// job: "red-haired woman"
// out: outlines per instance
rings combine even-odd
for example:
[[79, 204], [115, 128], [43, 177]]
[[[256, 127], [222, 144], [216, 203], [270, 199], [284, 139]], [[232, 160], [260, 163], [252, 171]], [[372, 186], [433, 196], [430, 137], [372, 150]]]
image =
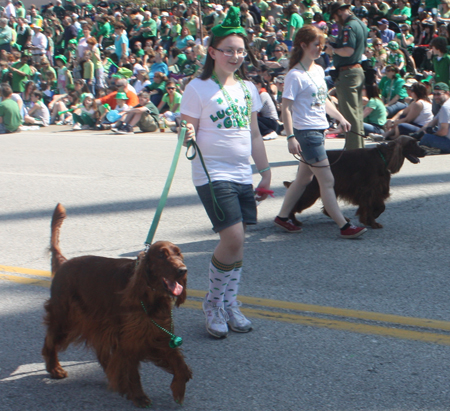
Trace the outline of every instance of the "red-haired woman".
[[323, 69], [314, 62], [320, 55], [324, 47], [325, 40], [323, 32], [319, 29], [311, 25], [306, 25], [297, 32], [294, 42], [288, 73], [285, 78], [282, 105], [283, 120], [287, 136], [289, 152], [295, 155], [301, 155], [303, 161], [300, 161], [296, 178], [288, 189], [281, 209], [274, 223], [289, 232], [301, 232], [301, 228], [295, 225], [288, 217], [294, 206], [303, 193], [306, 187], [315, 176], [319, 184], [322, 201], [329, 216], [334, 220], [341, 230], [340, 235], [344, 238], [356, 238], [368, 230], [354, 226], [347, 222], [339, 208], [334, 190], [334, 182], [324, 144], [324, 132], [328, 127], [327, 114], [339, 121], [342, 129], [347, 132], [352, 128], [350, 124], [335, 107], [327, 97], [327, 87], [325, 82]]

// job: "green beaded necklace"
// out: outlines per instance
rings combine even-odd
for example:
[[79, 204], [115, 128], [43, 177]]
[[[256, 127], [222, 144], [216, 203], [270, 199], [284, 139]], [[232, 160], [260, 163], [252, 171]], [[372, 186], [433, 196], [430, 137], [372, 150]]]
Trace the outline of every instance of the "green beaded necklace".
[[252, 105], [252, 99], [249, 91], [243, 80], [239, 76], [235, 75], [236, 80], [238, 81], [241, 87], [244, 92], [246, 104], [246, 113], [241, 113], [237, 105], [238, 99], [233, 100], [222, 84], [220, 82], [215, 72], [213, 72], [211, 79], [218, 85], [224, 96], [230, 109], [232, 110], [232, 115], [230, 116], [236, 122], [238, 127], [242, 128], [246, 127], [250, 125], [250, 121]]
[[[169, 343], [169, 347], [172, 348], [176, 348], [182, 345], [183, 341], [182, 338], [177, 336], [173, 334], [174, 329], [173, 324], [173, 312], [171, 309], [171, 332], [170, 332], [156, 323], [153, 319], [150, 318], [150, 319], [154, 325], [171, 336], [172, 337]], [[148, 315], [147, 311], [143, 302], [141, 300], [141, 304], [146, 315]]]

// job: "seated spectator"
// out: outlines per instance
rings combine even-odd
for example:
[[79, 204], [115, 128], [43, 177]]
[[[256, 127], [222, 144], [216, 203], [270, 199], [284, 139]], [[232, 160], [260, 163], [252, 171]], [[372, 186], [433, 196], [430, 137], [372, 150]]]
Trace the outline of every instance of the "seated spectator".
[[151, 67], [150, 66], [149, 77], [150, 81], [153, 81], [154, 76], [156, 72], [162, 72], [164, 76], [168, 76], [169, 75], [169, 71], [168, 67], [166, 63], [162, 61], [162, 57], [161, 53], [155, 53]]
[[450, 98], [449, 86], [444, 83], [437, 83], [434, 87], [434, 93], [433, 91], [434, 98], [441, 106], [441, 108], [433, 120], [419, 130], [426, 132], [420, 140], [419, 144], [425, 148], [433, 149], [435, 150], [427, 150], [431, 153], [436, 153], [438, 152], [448, 154], [450, 153], [450, 129], [449, 125], [450, 121]]
[[25, 85], [29, 79], [32, 73], [30, 68], [28, 64], [29, 56], [23, 53], [19, 61], [11, 65], [9, 69], [12, 73], [12, 78], [11, 82], [13, 91], [15, 93], [22, 93], [25, 89]]
[[404, 109], [398, 117], [388, 121], [387, 126], [388, 129], [384, 136], [386, 140], [392, 140], [402, 135], [408, 135], [417, 131], [433, 119], [432, 106], [431, 102], [429, 98], [426, 86], [422, 83], [416, 82], [410, 86], [406, 86], [408, 93], [412, 97], [412, 101], [407, 108]]
[[149, 93], [145, 92], [141, 92], [138, 97], [139, 99], [139, 104], [134, 107], [129, 109], [123, 122], [118, 122], [117, 128], [112, 130], [120, 134], [134, 134], [133, 128], [136, 126], [143, 132], [152, 132], [158, 129], [159, 112], [156, 106], [151, 102]]
[[0, 134], [11, 133], [17, 132], [22, 123], [22, 118], [20, 112], [19, 105], [11, 98], [12, 94], [12, 89], [9, 85], [4, 83], [0, 87], [0, 92], [2, 99], [0, 103]]
[[400, 73], [401, 73], [405, 65], [405, 59], [403, 54], [399, 48], [399, 44], [398, 42], [393, 40], [388, 43], [389, 54], [387, 58], [387, 65], [394, 66], [398, 69]]
[[408, 53], [412, 54], [414, 50], [414, 37], [410, 32], [410, 26], [407, 24], [402, 24], [400, 27], [400, 33], [396, 34], [396, 36], [395, 40], [399, 43], [400, 47], [401, 48], [405, 49], [409, 52]]
[[277, 132], [279, 128], [279, 124], [278, 121], [279, 119], [276, 106], [274, 100], [265, 87], [266, 86], [264, 81], [259, 75], [253, 77], [252, 80], [256, 87], [259, 93], [262, 103], [262, 107], [257, 117], [259, 129], [262, 136], [263, 140], [269, 140], [276, 139], [278, 136]]
[[137, 74], [137, 78], [133, 86], [134, 87], [137, 94], [139, 94], [146, 86], [151, 84], [150, 80], [149, 82], [148, 74], [146, 70], [139, 70]]
[[112, 92], [103, 97], [96, 100], [96, 105], [101, 105], [108, 104], [112, 109], [116, 109], [116, 94], [119, 92], [124, 92], [128, 98], [128, 106], [135, 106], [139, 101], [137, 95], [131, 89], [129, 85], [127, 80], [123, 78], [118, 78], [116, 82], [117, 91]]
[[175, 47], [183, 51], [184, 50], [188, 47], [188, 41], [195, 41], [194, 37], [190, 35], [190, 31], [187, 27], [183, 27], [179, 36], [175, 38], [174, 43]]
[[384, 18], [377, 22], [380, 30], [380, 36], [383, 43], [384, 44], [386, 44], [395, 39], [395, 32], [389, 29], [389, 21], [385, 18]]
[[434, 79], [435, 83], [444, 83], [448, 85], [450, 84], [450, 56], [447, 52], [447, 40], [443, 37], [437, 37], [432, 39], [430, 45], [431, 49], [427, 52], [427, 57], [432, 60], [433, 67], [433, 71], [424, 71], [424, 74], [429, 75], [433, 75], [434, 71]]
[[81, 107], [77, 108], [73, 113], [73, 131], [84, 129], [83, 130], [93, 129], [94, 128], [99, 117], [99, 113], [97, 107], [93, 94], [89, 93], [83, 93], [80, 98], [81, 103]]
[[150, 93], [150, 98], [152, 102], [155, 106], [159, 106], [162, 98], [165, 93], [166, 84], [169, 79], [160, 72], [156, 72], [154, 76], [153, 83], [145, 87], [145, 90]]
[[50, 114], [48, 109], [46, 105], [42, 102], [43, 94], [40, 90], [35, 90], [31, 95], [31, 100], [33, 105], [28, 111], [24, 118], [24, 123], [30, 125], [37, 125], [45, 127], [49, 126], [50, 118]]
[[387, 117], [390, 118], [394, 116], [398, 112], [406, 107], [405, 99], [408, 95], [407, 92], [403, 86], [405, 82], [400, 75], [397, 67], [391, 65], [386, 67], [385, 76], [380, 80], [379, 87], [387, 112]]
[[[169, 127], [175, 127], [177, 119], [180, 117], [180, 106], [182, 95], [177, 90], [175, 82], [171, 81], [167, 81], [166, 87], [167, 93], [163, 96], [161, 101], [158, 107], [159, 112], [163, 113]], [[162, 109], [167, 108], [165, 111]]]
[[370, 134], [383, 134], [384, 131], [383, 128], [386, 123], [387, 113], [384, 104], [380, 97], [380, 92], [376, 84], [367, 84], [365, 87], [365, 93], [368, 100], [363, 112], [364, 122], [364, 132], [366, 136]]

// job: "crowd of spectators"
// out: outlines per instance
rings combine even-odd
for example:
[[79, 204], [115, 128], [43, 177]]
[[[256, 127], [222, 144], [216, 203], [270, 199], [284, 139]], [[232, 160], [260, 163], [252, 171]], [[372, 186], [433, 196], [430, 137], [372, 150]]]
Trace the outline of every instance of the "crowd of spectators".
[[[134, 3], [101, 0], [76, 4], [73, 0], [57, 0], [40, 8], [33, 5], [27, 8], [19, 1], [7, 0], [0, 19], [0, 38], [1, 94], [3, 101], [9, 99], [17, 105], [23, 125], [71, 124], [75, 130], [92, 128], [107, 129], [137, 113], [142, 106], [152, 125], [141, 128], [143, 121], [136, 118], [133, 122], [146, 132], [169, 126], [174, 132], [178, 122], [181, 97], [187, 84], [201, 72], [206, 56], [211, 28], [223, 21], [230, 6], [239, 5], [241, 13], [241, 24], [248, 32], [248, 42], [259, 62], [257, 67], [246, 61], [246, 69], [254, 80], [264, 103], [260, 116], [260, 130], [265, 140], [276, 138], [283, 130], [280, 106], [284, 77], [289, 68], [290, 49], [296, 33], [304, 24], [314, 24], [331, 40], [338, 35], [338, 26], [330, 17], [330, 3], [306, 0], [280, 4], [273, 0], [213, 3], [192, 1], [169, 3], [165, 1]], [[410, 125], [424, 127], [442, 106], [432, 99], [434, 84], [450, 85], [450, 57], [447, 51], [450, 44], [450, 0], [417, 0], [410, 4], [402, 0], [345, 0], [352, 12], [367, 26], [368, 36], [367, 47], [363, 59], [366, 63], [365, 134], [378, 134], [385, 138], [393, 138]], [[325, 69], [331, 97], [333, 95], [333, 56], [326, 46], [317, 62]], [[12, 132], [21, 128], [15, 124], [15, 129], [5, 126], [2, 131]], [[132, 128], [118, 128], [132, 133]], [[4, 124], [7, 116], [0, 116]]]

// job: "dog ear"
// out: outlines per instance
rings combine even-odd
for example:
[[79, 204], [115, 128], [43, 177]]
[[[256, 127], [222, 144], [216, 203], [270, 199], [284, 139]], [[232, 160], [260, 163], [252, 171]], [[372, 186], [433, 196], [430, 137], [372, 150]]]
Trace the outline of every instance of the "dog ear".
[[392, 174], [399, 172], [402, 166], [404, 161], [403, 148], [403, 143], [404, 143], [402, 139], [397, 139], [388, 145], [392, 151], [387, 167]]
[[133, 275], [131, 277], [124, 291], [125, 299], [129, 299], [133, 301], [137, 299], [142, 300], [146, 292], [148, 285], [146, 278], [148, 275], [148, 265], [147, 256], [145, 252], [141, 251], [138, 255]]

